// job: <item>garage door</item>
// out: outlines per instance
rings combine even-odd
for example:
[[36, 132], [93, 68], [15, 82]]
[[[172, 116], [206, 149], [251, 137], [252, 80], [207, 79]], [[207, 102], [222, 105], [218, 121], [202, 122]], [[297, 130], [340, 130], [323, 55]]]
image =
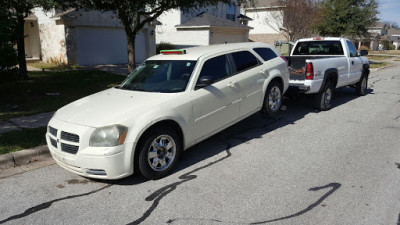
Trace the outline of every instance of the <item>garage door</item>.
[[[101, 28], [77, 28], [77, 35], [78, 61], [79, 65], [87, 65], [110, 64], [123, 64], [128, 63], [127, 41], [125, 32], [123, 29]], [[136, 38], [136, 62], [140, 62], [146, 59], [146, 51], [145, 51], [147, 44], [143, 33]]]

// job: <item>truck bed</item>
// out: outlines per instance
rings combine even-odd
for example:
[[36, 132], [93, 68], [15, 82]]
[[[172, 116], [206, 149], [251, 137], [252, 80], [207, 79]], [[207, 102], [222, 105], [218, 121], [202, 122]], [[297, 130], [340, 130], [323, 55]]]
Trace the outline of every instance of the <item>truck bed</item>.
[[305, 80], [305, 72], [306, 60], [309, 59], [323, 59], [332, 58], [343, 57], [341, 56], [292, 56], [288, 58], [289, 63], [290, 79], [291, 80]]

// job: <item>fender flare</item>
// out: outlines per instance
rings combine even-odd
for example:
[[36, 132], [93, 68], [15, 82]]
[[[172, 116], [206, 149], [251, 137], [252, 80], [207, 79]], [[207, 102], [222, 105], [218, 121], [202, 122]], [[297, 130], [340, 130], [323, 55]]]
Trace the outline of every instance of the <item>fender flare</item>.
[[[336, 68], [332, 68], [325, 70], [323, 81], [321, 86], [319, 90], [320, 93], [323, 89], [325, 85], [327, 80], [331, 77], [333, 76], [334, 78], [335, 80], [336, 78], [336, 83], [334, 83], [334, 87], [335, 89], [337, 84], [338, 78], [338, 69]], [[333, 75], [334, 73], [335, 75]], [[334, 76], [336, 75], [336, 77]]]

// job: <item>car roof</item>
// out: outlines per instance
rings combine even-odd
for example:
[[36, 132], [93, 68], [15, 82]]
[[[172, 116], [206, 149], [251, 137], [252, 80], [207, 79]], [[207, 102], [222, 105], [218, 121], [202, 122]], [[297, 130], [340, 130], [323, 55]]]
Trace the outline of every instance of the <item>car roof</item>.
[[186, 51], [186, 54], [164, 54], [166, 55], [160, 54], [156, 55], [149, 58], [146, 60], [197, 60], [203, 56], [213, 55], [218, 53], [236, 51], [234, 50], [248, 49], [260, 47], [264, 47], [271, 48], [275, 51], [271, 45], [263, 43], [253, 42], [245, 42], [241, 43], [220, 44], [204, 46], [184, 48], [181, 49]]

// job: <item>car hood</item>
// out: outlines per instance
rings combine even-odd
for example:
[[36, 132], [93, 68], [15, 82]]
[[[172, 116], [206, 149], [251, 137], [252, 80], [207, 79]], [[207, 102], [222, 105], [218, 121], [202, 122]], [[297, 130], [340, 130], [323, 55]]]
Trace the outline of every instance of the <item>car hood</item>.
[[167, 93], [145, 92], [124, 90], [113, 88], [83, 98], [69, 104], [59, 109], [55, 114], [54, 118], [70, 123], [93, 127], [98, 127], [121, 123], [130, 118], [135, 118], [135, 115], [140, 115], [154, 109], [159, 107], [160, 104], [165, 102], [177, 95], [176, 93]]

